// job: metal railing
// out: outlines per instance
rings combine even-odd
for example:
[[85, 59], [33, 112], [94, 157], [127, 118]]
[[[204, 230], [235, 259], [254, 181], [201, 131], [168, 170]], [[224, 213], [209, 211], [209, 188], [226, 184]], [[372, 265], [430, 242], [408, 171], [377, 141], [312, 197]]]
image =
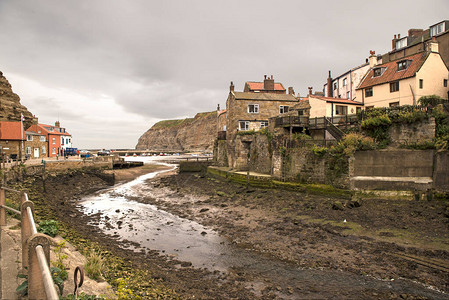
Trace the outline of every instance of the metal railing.
[[[27, 193], [4, 187], [0, 187], [0, 226], [6, 226], [6, 210], [16, 214], [21, 215], [21, 232], [22, 254], [22, 265], [24, 269], [27, 268], [28, 276], [28, 298], [33, 299], [59, 299], [57, 291], [51, 275], [49, 263], [50, 261], [50, 241], [48, 236], [37, 232], [34, 217], [34, 206], [33, 202], [29, 201]], [[6, 195], [5, 191], [21, 193], [21, 204], [20, 211], [6, 206]]]

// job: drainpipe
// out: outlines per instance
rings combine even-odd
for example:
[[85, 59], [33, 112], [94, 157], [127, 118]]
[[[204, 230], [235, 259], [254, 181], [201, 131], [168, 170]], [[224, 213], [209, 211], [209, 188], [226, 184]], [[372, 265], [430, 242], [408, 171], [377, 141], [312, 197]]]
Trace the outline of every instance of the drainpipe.
[[353, 98], [352, 89], [352, 69], [350, 72], [350, 100], [354, 99]]
[[413, 98], [413, 104], [415, 107], [416, 103], [415, 94], [414, 93], [411, 85], [409, 83], [410, 88]]

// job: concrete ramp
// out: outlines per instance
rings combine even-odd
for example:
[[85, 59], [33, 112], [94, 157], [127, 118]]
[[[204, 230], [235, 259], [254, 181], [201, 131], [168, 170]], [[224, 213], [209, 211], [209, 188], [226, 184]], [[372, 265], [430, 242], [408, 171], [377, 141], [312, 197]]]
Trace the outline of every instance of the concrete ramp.
[[356, 152], [354, 156], [352, 176], [350, 178], [351, 189], [360, 190], [412, 190], [424, 191], [433, 188], [433, 176], [434, 154], [434, 150], [416, 150], [397, 149], [393, 150], [369, 151], [362, 151]]

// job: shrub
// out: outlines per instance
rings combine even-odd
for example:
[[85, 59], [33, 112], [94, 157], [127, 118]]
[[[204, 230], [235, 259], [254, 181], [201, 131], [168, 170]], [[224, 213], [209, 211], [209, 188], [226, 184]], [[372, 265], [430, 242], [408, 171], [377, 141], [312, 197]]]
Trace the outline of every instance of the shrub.
[[104, 262], [102, 257], [100, 253], [98, 253], [94, 250], [93, 249], [87, 257], [87, 261], [84, 267], [86, 272], [89, 277], [95, 280], [97, 280], [101, 279], [102, 274], [104, 271]]
[[44, 234], [46, 234], [52, 237], [54, 237], [57, 235], [58, 231], [58, 225], [57, 221], [53, 220], [47, 220], [45, 221], [41, 221], [39, 224], [38, 231]]
[[325, 155], [328, 151], [328, 148], [326, 147], [322, 147], [315, 145], [313, 145], [312, 150], [315, 155], [321, 157]]
[[63, 261], [69, 257], [67, 255], [63, 253], [63, 248], [65, 245], [65, 241], [60, 241], [55, 248], [54, 252], [56, 256], [56, 261], [52, 261], [52, 263], [55, 267], [59, 269], [60, 271], [58, 275], [61, 279], [66, 280], [67, 280], [68, 276], [67, 267]]
[[419, 98], [418, 103], [423, 106], [429, 107], [433, 107], [439, 104], [443, 103], [444, 100], [439, 96], [435, 95], [431, 95], [427, 96], [423, 96]]

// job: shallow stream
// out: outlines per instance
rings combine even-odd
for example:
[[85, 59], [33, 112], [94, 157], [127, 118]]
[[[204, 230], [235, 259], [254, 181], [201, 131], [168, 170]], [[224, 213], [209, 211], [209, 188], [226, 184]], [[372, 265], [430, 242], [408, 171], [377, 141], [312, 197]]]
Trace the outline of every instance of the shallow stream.
[[[234, 245], [213, 230], [193, 221], [169, 213], [153, 205], [140, 203], [134, 199], [146, 197], [166, 197], [166, 202], [175, 196], [169, 193], [164, 194], [164, 189], [145, 184], [148, 179], [155, 177], [160, 171], [147, 174], [127, 183], [117, 185], [109, 189], [103, 190], [82, 199], [79, 206], [86, 215], [96, 215], [99, 220], [98, 226], [107, 234], [120, 241], [133, 251], [150, 251], [155, 250], [181, 261], [190, 262], [195, 268], [206, 268], [212, 271], [233, 272], [249, 274], [249, 286], [257, 295], [268, 281], [277, 286], [284, 286], [295, 287], [295, 291], [287, 293], [279, 291], [279, 297], [293, 299], [299, 296], [317, 296], [313, 291], [308, 291], [307, 287], [313, 286], [315, 290], [322, 290], [317, 295], [323, 295], [323, 290], [331, 295], [335, 292], [342, 296], [341, 291], [350, 290], [349, 295], [354, 295], [354, 290], [380, 292], [393, 291], [397, 293], [408, 293], [436, 299], [447, 299], [447, 295], [439, 293], [421, 285], [405, 280], [383, 281], [371, 277], [333, 270], [321, 270], [303, 269], [291, 264], [255, 252], [242, 249]], [[297, 294], [298, 289], [302, 291], [301, 295]]]

